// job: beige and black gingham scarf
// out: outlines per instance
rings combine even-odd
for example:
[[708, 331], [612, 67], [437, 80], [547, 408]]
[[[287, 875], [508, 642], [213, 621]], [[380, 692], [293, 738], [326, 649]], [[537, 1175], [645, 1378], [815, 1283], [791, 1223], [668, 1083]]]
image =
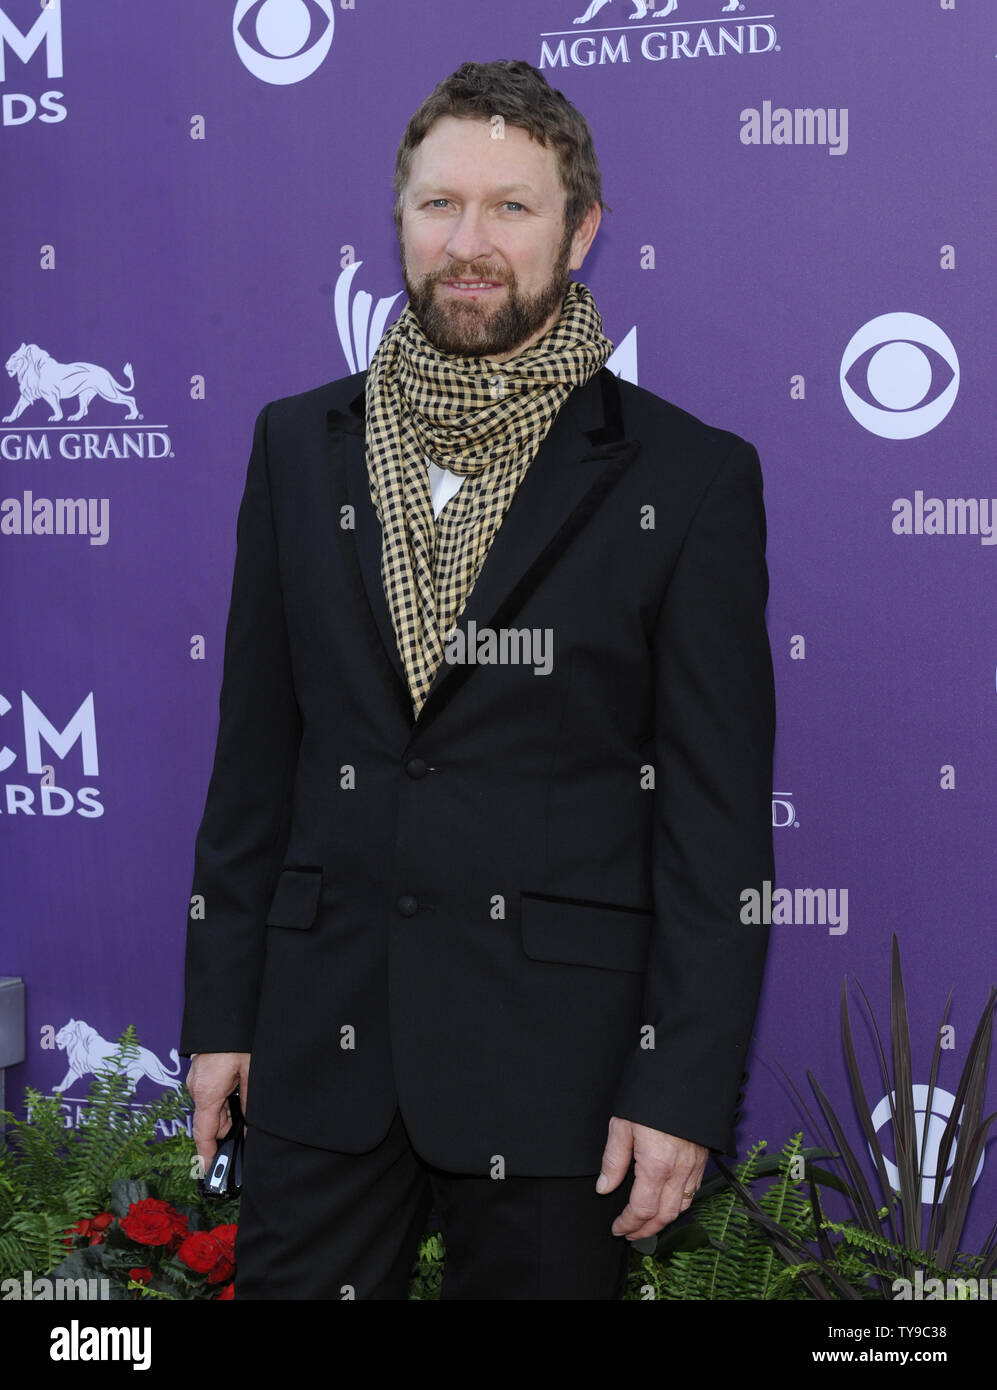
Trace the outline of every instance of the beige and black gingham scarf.
[[[572, 388], [582, 385], [603, 366], [614, 345], [603, 335], [601, 318], [588, 288], [573, 280], [567, 291], [559, 321], [540, 341], [507, 362], [445, 354], [428, 342], [409, 305], [381, 342], [372, 359], [366, 385], [366, 453], [371, 498], [382, 527], [382, 579], [416, 715], [420, 710], [443, 657], [446, 638], [461, 612], [515, 491]], [[435, 520], [425, 458], [468, 478]]]

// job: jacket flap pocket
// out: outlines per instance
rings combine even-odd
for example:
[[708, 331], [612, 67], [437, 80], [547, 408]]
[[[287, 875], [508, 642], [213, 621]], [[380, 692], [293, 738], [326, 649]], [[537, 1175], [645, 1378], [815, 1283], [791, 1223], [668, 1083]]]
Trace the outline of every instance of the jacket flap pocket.
[[322, 884], [322, 869], [285, 869], [281, 872], [265, 923], [270, 926], [305, 928], [312, 926], [315, 921]]
[[583, 965], [641, 973], [645, 968], [653, 913], [612, 906], [520, 894], [522, 947], [528, 956], [536, 960]]

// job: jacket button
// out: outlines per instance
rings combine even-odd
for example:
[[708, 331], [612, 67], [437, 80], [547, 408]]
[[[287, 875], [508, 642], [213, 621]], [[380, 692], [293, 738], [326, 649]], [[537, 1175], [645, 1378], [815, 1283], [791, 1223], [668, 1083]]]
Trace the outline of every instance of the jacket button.
[[399, 914], [404, 917], [409, 918], [415, 915], [418, 910], [418, 900], [414, 897], [409, 895], [405, 895], [398, 898], [396, 902], [396, 909]]
[[405, 771], [410, 778], [417, 780], [422, 778], [427, 773], [428, 769], [426, 762], [420, 758], [416, 758], [409, 761], [405, 767]]

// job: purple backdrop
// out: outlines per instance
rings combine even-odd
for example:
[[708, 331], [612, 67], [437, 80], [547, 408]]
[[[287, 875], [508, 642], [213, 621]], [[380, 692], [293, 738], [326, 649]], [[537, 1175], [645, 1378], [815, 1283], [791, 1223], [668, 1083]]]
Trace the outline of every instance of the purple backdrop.
[[[4, 631], [0, 689], [0, 790], [4, 899], [0, 974], [22, 975], [28, 990], [28, 1061], [8, 1072], [8, 1099], [61, 1086], [71, 1124], [102, 1045], [133, 1021], [151, 1057], [135, 1098], [150, 1099], [177, 1068], [183, 939], [193, 846], [213, 750], [237, 511], [255, 412], [268, 400], [359, 369], [403, 304], [391, 212], [393, 154], [407, 117], [441, 77], [468, 58], [527, 57], [590, 119], [611, 207], [585, 271], [624, 375], [757, 444], [766, 476], [772, 594], [769, 616], [780, 704], [774, 818], [779, 887], [793, 891], [792, 921], [776, 922], [741, 1139], [780, 1145], [799, 1123], [779, 1065], [802, 1087], [809, 1066], [848, 1111], [838, 1016], [842, 977], [856, 972], [886, 1024], [890, 934], [899, 935], [911, 1004], [916, 1080], [924, 1082], [948, 986], [956, 988], [939, 1083], [953, 1090], [995, 967], [992, 785], [997, 707], [991, 573], [997, 504], [992, 488], [995, 18], [991, 8], [944, 0], [909, 4], [681, 1], [664, 17], [619, 0], [582, 14], [582, 0], [436, 6], [275, 0], [135, 6], [134, 0], [1, 0], [4, 210], [2, 388], [0, 523]], [[993, 1161], [976, 1185], [977, 1234], [995, 1206]]]

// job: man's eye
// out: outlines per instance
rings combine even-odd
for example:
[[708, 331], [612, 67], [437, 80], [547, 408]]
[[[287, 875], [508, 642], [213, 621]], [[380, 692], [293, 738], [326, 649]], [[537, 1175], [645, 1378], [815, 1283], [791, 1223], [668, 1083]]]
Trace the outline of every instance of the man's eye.
[[430, 201], [430, 207], [445, 207], [449, 205], [449, 200], [445, 198], [438, 198]]
[[523, 204], [511, 201], [507, 201], [504, 206], [509, 209], [521, 211], [525, 210]]

